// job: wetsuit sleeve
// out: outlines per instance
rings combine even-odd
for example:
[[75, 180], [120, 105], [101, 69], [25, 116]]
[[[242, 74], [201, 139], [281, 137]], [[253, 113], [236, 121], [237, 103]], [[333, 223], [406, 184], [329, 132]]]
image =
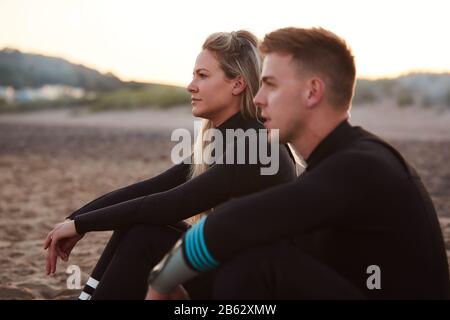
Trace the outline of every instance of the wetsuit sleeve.
[[379, 192], [383, 192], [382, 187], [387, 182], [379, 183], [383, 176], [389, 175], [388, 168], [383, 168], [383, 164], [379, 163], [367, 156], [360, 154], [343, 154], [334, 156], [304, 176], [295, 181], [244, 197], [230, 201], [216, 208], [206, 219], [204, 227], [204, 238], [207, 249], [214, 259], [222, 262], [239, 252], [254, 246], [267, 244], [285, 237], [308, 232], [317, 228], [336, 227], [339, 223], [344, 226], [353, 213], [349, 212], [348, 207], [363, 208], [371, 203]]
[[177, 186], [187, 181], [190, 168], [189, 164], [181, 163], [173, 166], [164, 172], [152, 178], [132, 184], [108, 193], [88, 203], [68, 216], [67, 219], [72, 219], [81, 214], [112, 205], [147, 195], [168, 190]]
[[235, 175], [235, 171], [237, 166], [229, 164], [215, 164], [202, 174], [180, 185], [168, 190], [140, 197], [112, 205], [82, 214], [75, 217], [75, 225], [78, 233], [83, 233], [91, 231], [101, 231], [118, 229], [140, 223], [164, 224], [171, 224], [189, 217], [211, 208], [225, 201], [230, 198], [231, 188]]

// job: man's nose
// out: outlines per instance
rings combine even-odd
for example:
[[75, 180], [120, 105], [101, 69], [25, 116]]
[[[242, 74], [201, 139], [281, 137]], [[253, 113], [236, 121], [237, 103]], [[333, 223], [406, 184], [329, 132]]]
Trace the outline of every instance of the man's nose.
[[264, 103], [263, 102], [261, 90], [259, 90], [255, 96], [253, 100], [254, 105], [258, 108], [262, 108], [264, 107]]

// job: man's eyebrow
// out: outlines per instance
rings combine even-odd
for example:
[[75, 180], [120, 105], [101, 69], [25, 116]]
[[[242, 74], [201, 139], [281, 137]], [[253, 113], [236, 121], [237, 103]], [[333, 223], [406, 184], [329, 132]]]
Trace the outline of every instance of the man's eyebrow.
[[271, 81], [275, 80], [275, 77], [271, 76], [264, 76], [261, 78], [261, 82], [263, 82], [268, 83], [266, 82], [273, 80]]
[[210, 71], [205, 68], [199, 68], [193, 72], [193, 74], [198, 73], [203, 70], [204, 71], [205, 71], [209, 72]]

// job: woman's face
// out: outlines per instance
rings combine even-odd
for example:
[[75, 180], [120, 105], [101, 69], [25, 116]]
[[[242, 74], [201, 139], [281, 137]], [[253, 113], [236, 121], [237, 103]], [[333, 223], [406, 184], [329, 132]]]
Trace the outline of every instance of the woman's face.
[[224, 72], [220, 67], [219, 63], [212, 52], [208, 50], [203, 50], [197, 57], [193, 74], [193, 79], [186, 89], [191, 93], [192, 114], [196, 117], [200, 117], [211, 120], [216, 125], [225, 120], [230, 116], [239, 110], [239, 97], [233, 94], [233, 88], [235, 85], [235, 81], [227, 78]]

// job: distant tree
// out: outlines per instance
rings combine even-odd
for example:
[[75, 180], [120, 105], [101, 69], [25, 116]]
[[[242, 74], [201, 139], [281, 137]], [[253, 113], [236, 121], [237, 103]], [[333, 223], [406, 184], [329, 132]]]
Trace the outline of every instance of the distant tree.
[[450, 108], [450, 87], [447, 91], [447, 94], [446, 92], [444, 103], [446, 107]]
[[412, 92], [408, 89], [404, 88], [400, 90], [397, 95], [397, 105], [401, 107], [404, 107], [414, 105], [414, 98]]
[[376, 95], [373, 81], [369, 80], [362, 79], [358, 79], [356, 83], [355, 92], [355, 94], [353, 98], [353, 104], [359, 104], [372, 103], [376, 101], [377, 99], [377, 95]]
[[22, 53], [19, 51], [11, 49], [0, 50], [0, 86], [11, 86], [17, 89], [28, 87], [40, 87], [46, 84], [59, 84], [76, 87], [80, 87], [87, 90], [100, 91], [109, 91], [118, 89], [123, 87], [124, 83], [112, 74], [102, 74], [99, 72], [81, 65], [73, 64], [63, 59], [34, 54]]
[[431, 96], [427, 94], [425, 94], [422, 99], [422, 101], [421, 105], [426, 108], [432, 107], [433, 106], [436, 104], [436, 99], [435, 99]]

